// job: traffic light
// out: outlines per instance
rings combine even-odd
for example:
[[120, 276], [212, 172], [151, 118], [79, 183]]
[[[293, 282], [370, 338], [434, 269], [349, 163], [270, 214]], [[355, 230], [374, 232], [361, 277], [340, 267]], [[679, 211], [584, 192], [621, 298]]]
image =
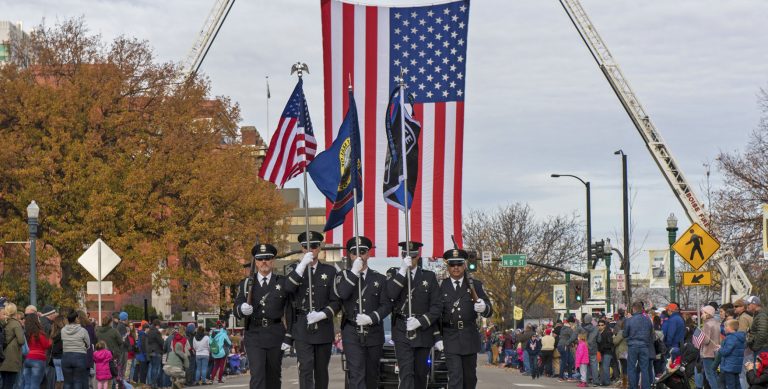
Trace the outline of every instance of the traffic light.
[[477, 259], [472, 258], [468, 260], [468, 265], [467, 270], [470, 272], [476, 272], [477, 270]]
[[581, 292], [581, 286], [579, 285], [575, 285], [575, 298], [577, 302], [581, 302], [582, 301]]
[[604, 255], [605, 243], [603, 240], [601, 240], [589, 245], [589, 262], [591, 265], [592, 270], [596, 267], [598, 260], [602, 259]]

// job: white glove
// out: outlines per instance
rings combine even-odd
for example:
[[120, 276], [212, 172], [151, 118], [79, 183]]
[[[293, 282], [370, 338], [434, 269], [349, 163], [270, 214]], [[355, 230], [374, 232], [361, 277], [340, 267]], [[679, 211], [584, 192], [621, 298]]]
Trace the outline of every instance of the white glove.
[[363, 262], [361, 258], [358, 257], [353, 263], [352, 266], [351, 271], [355, 276], [359, 276], [363, 266]]
[[307, 323], [309, 324], [313, 324], [318, 322], [327, 318], [327, 316], [325, 312], [320, 312], [314, 311], [307, 314]]
[[372, 319], [369, 315], [363, 314], [358, 314], [356, 317], [356, 324], [360, 326], [369, 325], [373, 324], [372, 323]]
[[406, 322], [406, 327], [408, 331], [412, 331], [418, 329], [421, 325], [421, 323], [414, 317], [409, 317]]
[[248, 316], [252, 314], [253, 312], [253, 306], [252, 306], [247, 303], [242, 303], [240, 309], [243, 314], [244, 315]]
[[412, 264], [411, 258], [409, 257], [405, 257], [407, 258], [404, 258], [400, 268], [399, 270], [399, 274], [403, 275], [404, 277]]
[[281, 348], [282, 351], [286, 351], [290, 350], [291, 346], [285, 343], [282, 343]]
[[442, 340], [440, 340], [435, 343], [434, 348], [442, 352], [444, 349], [444, 345]]
[[474, 305], [474, 311], [478, 313], [480, 313], [484, 312], [486, 308], [486, 304], [482, 299], [478, 299], [476, 303]]
[[297, 266], [295, 270], [297, 274], [301, 277], [303, 276], [304, 270], [305, 272], [307, 266], [314, 260], [314, 257], [312, 252], [307, 252]]

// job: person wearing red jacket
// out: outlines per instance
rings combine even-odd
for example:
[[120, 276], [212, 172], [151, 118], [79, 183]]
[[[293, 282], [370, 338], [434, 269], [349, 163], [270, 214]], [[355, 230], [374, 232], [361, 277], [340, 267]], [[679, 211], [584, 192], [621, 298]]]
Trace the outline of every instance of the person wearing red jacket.
[[24, 389], [39, 388], [46, 371], [47, 350], [51, 348], [51, 340], [46, 336], [36, 313], [25, 314], [24, 323], [26, 340], [28, 340], [29, 352], [26, 356], [23, 365], [23, 375]]

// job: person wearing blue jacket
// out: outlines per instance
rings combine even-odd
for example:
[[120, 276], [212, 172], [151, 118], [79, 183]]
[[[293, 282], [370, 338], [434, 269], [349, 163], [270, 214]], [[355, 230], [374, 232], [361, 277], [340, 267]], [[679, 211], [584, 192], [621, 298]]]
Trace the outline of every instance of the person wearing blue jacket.
[[629, 386], [630, 389], [637, 389], [638, 385], [638, 376], [637, 365], [639, 364], [642, 381], [642, 389], [650, 389], [651, 378], [649, 362], [649, 347], [653, 344], [652, 340], [654, 335], [653, 325], [650, 319], [643, 315], [643, 303], [639, 301], [632, 304], [632, 315], [625, 322], [623, 331], [623, 335], [627, 342], [628, 348], [628, 354], [627, 358]]
[[726, 336], [719, 349], [720, 361], [720, 370], [726, 389], [736, 389], [740, 387], [739, 379], [739, 375], [742, 369], [746, 339], [745, 333], [738, 331], [739, 327], [739, 321], [731, 319], [725, 323], [725, 328]]
[[685, 322], [680, 314], [678, 305], [675, 303], [670, 303], [666, 308], [669, 318], [663, 323], [662, 327], [663, 337], [667, 350], [670, 350], [674, 347], [680, 348], [683, 344], [685, 333]]

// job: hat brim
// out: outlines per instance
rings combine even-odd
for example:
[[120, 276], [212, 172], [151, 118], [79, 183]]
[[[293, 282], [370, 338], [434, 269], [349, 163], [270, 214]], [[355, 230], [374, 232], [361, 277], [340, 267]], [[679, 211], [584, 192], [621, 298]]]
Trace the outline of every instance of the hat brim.
[[448, 265], [457, 264], [465, 264], [465, 259], [460, 259], [462, 258], [456, 259], [457, 258], [453, 258], [451, 259], [447, 259], [446, 262]]
[[267, 254], [257, 254], [252, 257], [255, 259], [274, 259], [275, 255], [270, 253], [265, 253]]

